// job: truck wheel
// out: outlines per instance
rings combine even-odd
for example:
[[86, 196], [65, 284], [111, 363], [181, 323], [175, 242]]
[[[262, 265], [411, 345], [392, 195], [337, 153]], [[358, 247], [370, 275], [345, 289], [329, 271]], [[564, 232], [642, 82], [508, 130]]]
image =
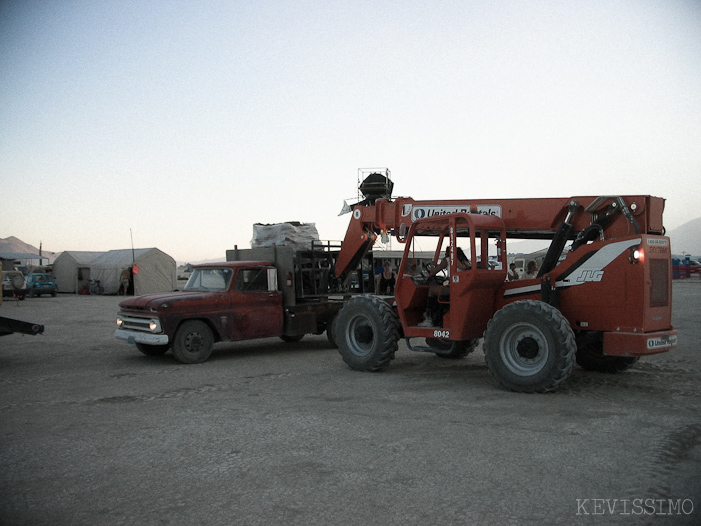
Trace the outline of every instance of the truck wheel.
[[197, 363], [201, 363], [207, 360], [211, 354], [213, 346], [213, 335], [211, 330], [207, 324], [198, 320], [191, 320], [183, 323], [177, 330], [173, 343], [173, 353], [176, 359], [181, 362], [190, 364]]
[[168, 350], [169, 347], [166, 345], [156, 345], [150, 344], [136, 343], [136, 346], [139, 351], [148, 356], [159, 356], [165, 354]]
[[593, 371], [613, 374], [623, 372], [631, 368], [639, 359], [638, 357], [608, 356], [603, 354], [603, 334], [598, 331], [582, 331], [577, 334], [576, 339], [577, 348], [576, 355], [576, 362], [579, 366], [588, 371]]
[[484, 349], [486, 363], [490, 372], [500, 385], [512, 391], [529, 393], [554, 391], [570, 374], [573, 368], [576, 349], [574, 334], [566, 318], [555, 308], [547, 303], [531, 300], [526, 300], [509, 304], [498, 311], [490, 321], [485, 332]]
[[294, 336], [287, 335], [283, 335], [279, 337], [285, 342], [289, 343], [293, 343], [298, 342], [303, 339], [304, 335], [292, 335]]
[[399, 320], [389, 305], [384, 301], [374, 296], [358, 296], [351, 299], [340, 311], [337, 318], [335, 335], [340, 354], [348, 366], [353, 369], [363, 371], [378, 371], [387, 366], [394, 357], [398, 347], [399, 331]]
[[426, 342], [429, 347], [436, 350], [436, 356], [449, 359], [459, 359], [465, 357], [476, 349], [479, 343], [479, 339], [464, 340], [456, 342], [454, 349], [453, 346], [453, 341], [434, 338], [426, 338]]

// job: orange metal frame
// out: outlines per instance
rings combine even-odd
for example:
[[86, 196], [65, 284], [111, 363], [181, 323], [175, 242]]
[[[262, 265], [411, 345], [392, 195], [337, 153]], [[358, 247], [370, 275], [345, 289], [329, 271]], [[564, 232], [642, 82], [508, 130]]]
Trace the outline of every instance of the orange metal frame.
[[[481, 337], [489, 320], [497, 310], [509, 303], [522, 299], [554, 301], [575, 330], [604, 331], [604, 352], [611, 355], [636, 356], [667, 351], [676, 345], [676, 333], [671, 324], [671, 251], [662, 223], [663, 198], [644, 196], [434, 201], [416, 201], [410, 198], [378, 199], [374, 206], [359, 206], [355, 208], [336, 266], [336, 275], [341, 276], [360, 252], [366, 253], [379, 233], [389, 233], [402, 242], [411, 240], [420, 228], [449, 236], [451, 246], [458, 246], [459, 230], [469, 231], [471, 261], [487, 260], [486, 243], [481, 243], [482, 253], [476, 254], [476, 237], [488, 231], [499, 231], [502, 266], [499, 271], [473, 266], [469, 271], [458, 272], [452, 257], [450, 268], [450, 308], [444, 317], [444, 326], [440, 330], [417, 327], [426, 305], [428, 286], [416, 284], [407, 271], [408, 254], [403, 258], [395, 293], [397, 308], [406, 337], [421, 336], [461, 340]], [[506, 282], [506, 238], [552, 239], [561, 222], [569, 215], [574, 234], [587, 228], [599, 217], [612, 210], [619, 213], [613, 213], [601, 228], [601, 235], [571, 253], [548, 273], [536, 279]]]

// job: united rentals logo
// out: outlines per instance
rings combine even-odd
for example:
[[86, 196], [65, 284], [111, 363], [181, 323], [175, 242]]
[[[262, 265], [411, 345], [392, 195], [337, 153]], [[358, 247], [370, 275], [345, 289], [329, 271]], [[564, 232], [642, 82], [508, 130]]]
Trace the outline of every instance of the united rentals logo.
[[[489, 215], [501, 217], [502, 213], [502, 209], [500, 205], [443, 205], [441, 206], [420, 206], [411, 208], [410, 212], [412, 222], [421, 219], [456, 213], [467, 213]], [[405, 211], [409, 211], [403, 208], [403, 216]]]
[[651, 350], [656, 349], [662, 349], [674, 347], [677, 345], [677, 335], [662, 335], [664, 336], [654, 337], [648, 338], [647, 343], [647, 348]]

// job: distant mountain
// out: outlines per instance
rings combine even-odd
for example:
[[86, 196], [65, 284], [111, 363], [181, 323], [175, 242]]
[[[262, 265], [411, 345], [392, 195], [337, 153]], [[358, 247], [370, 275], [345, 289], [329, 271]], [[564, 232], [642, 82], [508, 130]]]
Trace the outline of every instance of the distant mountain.
[[[39, 249], [13, 236], [4, 239], [0, 239], [0, 253], [13, 253], [34, 254], [39, 255], [40, 251]], [[41, 260], [45, 263], [52, 263], [61, 252], [56, 253], [43, 249], [41, 254], [45, 259]]]
[[671, 245], [672, 253], [676, 255], [680, 255], [684, 253], [694, 256], [701, 256], [701, 216], [684, 224], [670, 231], [667, 234], [671, 241]]
[[13, 236], [4, 239], [0, 239], [0, 252], [30, 253], [35, 254], [39, 254], [39, 249], [33, 246], [28, 244]]

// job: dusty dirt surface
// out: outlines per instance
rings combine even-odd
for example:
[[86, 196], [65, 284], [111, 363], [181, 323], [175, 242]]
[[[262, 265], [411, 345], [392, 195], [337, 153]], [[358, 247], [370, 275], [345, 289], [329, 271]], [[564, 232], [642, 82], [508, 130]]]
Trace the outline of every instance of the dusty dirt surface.
[[701, 357], [699, 353], [701, 282], [674, 283], [674, 322], [679, 331], [678, 349], [641, 360], [627, 373], [612, 375], [586, 372], [577, 367], [568, 384], [552, 395], [525, 395], [505, 391], [490, 377], [480, 350], [459, 361], [408, 351], [403, 343], [390, 367], [381, 373], [351, 372], [321, 334], [291, 345], [276, 339], [218, 344], [210, 361], [199, 365], [178, 365], [170, 355], [149, 358], [113, 336], [118, 297], [60, 295], [2, 303], [0, 315], [45, 324], [45, 335], [0, 337], [0, 525], [143, 525], [456, 525], [701, 524]]

